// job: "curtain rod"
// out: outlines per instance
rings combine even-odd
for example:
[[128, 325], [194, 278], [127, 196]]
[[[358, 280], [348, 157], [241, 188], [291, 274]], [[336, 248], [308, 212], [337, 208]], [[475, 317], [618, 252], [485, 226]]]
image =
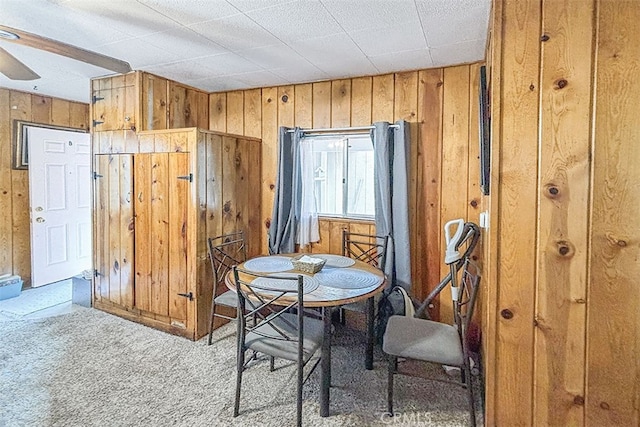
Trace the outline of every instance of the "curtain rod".
[[[301, 128], [302, 133], [308, 133], [331, 132], [339, 132], [356, 131], [360, 131], [371, 130], [375, 128], [374, 126], [363, 126], [361, 127], [356, 127], [334, 128], [327, 128], [311, 129], [307, 129]], [[398, 128], [398, 125], [389, 125], [389, 128]], [[292, 133], [296, 130], [291, 129], [286, 132], [288, 133]]]

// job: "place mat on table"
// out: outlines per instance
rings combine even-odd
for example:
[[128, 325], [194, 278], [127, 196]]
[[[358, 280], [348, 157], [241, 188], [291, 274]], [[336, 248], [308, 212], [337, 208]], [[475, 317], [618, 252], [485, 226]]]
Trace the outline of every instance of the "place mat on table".
[[[258, 286], [268, 292], [270, 290], [296, 292], [298, 288], [298, 282], [293, 280], [281, 280], [276, 277], [291, 278], [297, 278], [299, 274], [291, 273], [276, 273], [269, 277], [258, 277], [251, 282], [252, 285]], [[302, 275], [303, 279], [303, 292], [304, 294], [312, 292], [321, 284], [315, 277], [304, 275]]]
[[327, 254], [312, 254], [313, 257], [322, 259], [326, 260], [325, 267], [333, 267], [340, 268], [349, 267], [355, 264], [355, 260], [344, 256], [339, 255]]
[[320, 272], [315, 274], [314, 278], [323, 286], [342, 289], [359, 289], [378, 285], [382, 283], [383, 278], [369, 272], [361, 270], [344, 268], [346, 269], [335, 269], [323, 270]]
[[289, 257], [273, 256], [265, 256], [263, 257], [254, 258], [245, 262], [243, 268], [249, 271], [266, 273], [281, 272], [294, 269]]

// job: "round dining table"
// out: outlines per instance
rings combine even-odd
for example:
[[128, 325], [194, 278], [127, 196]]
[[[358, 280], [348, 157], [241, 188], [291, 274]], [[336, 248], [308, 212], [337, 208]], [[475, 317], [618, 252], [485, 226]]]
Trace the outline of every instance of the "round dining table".
[[[236, 266], [240, 269], [262, 274], [289, 273], [312, 277], [315, 286], [304, 294], [304, 306], [310, 308], [321, 308], [324, 327], [324, 336], [321, 351], [321, 373], [320, 416], [325, 417], [329, 415], [330, 390], [331, 378], [331, 348], [332, 310], [342, 305], [366, 301], [366, 317], [367, 333], [365, 357], [365, 369], [373, 370], [374, 330], [374, 297], [385, 289], [387, 279], [382, 271], [364, 262], [338, 255], [330, 254], [306, 254], [311, 257], [325, 259], [325, 264], [321, 271], [314, 274], [296, 270], [291, 262], [292, 258], [302, 254], [278, 254], [253, 258]], [[232, 270], [226, 274], [225, 282], [229, 289], [236, 290]]]

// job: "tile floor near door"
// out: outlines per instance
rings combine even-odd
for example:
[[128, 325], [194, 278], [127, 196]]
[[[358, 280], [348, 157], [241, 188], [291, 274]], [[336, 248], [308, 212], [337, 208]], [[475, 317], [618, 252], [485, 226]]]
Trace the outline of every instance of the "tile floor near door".
[[33, 319], [58, 315], [68, 313], [77, 310], [78, 306], [72, 303], [72, 279], [62, 281], [35, 288], [30, 288], [23, 290], [19, 296], [0, 301], [0, 321], [4, 321], [28, 319]]

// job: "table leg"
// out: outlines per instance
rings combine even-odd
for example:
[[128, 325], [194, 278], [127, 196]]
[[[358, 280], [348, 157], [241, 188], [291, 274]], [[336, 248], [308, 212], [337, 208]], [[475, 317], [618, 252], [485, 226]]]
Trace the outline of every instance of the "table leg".
[[367, 330], [366, 337], [366, 341], [365, 368], [368, 370], [373, 370], [373, 363], [374, 341], [374, 299], [375, 298], [371, 297], [367, 300], [366, 315]]
[[331, 328], [332, 324], [331, 313], [331, 307], [323, 307], [324, 337], [321, 352], [321, 379], [320, 402], [320, 416], [325, 417], [329, 416], [330, 387], [331, 381]]

